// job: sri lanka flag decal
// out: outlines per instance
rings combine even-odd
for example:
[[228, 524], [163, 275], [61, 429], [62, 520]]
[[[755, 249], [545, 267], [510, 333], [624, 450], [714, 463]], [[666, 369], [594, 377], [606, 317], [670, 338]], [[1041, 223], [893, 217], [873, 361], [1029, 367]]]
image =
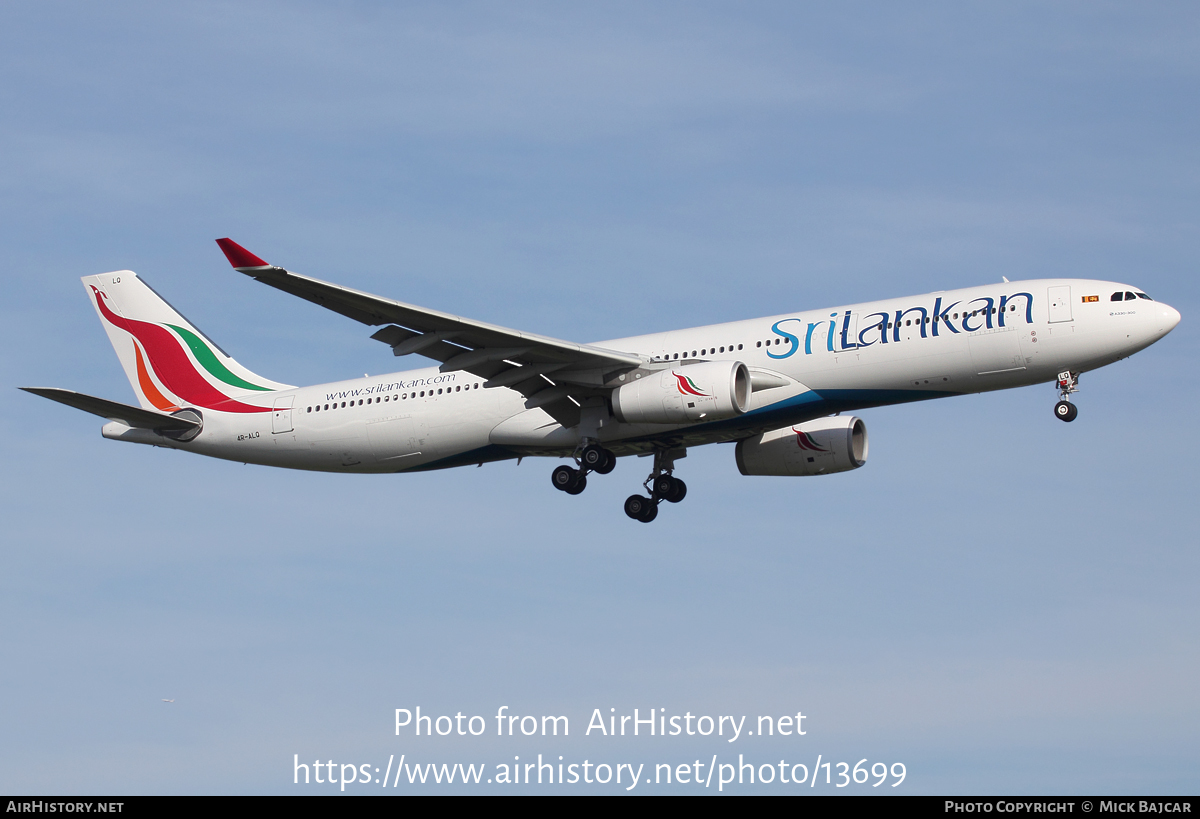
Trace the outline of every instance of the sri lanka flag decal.
[[681, 394], [699, 397], [712, 397], [699, 389], [693, 380], [672, 370], [672, 375], [677, 379], [677, 388]]
[[814, 441], [810, 434], [792, 427], [792, 431], [796, 433], [797, 439], [797, 444], [801, 450], [826, 453], [830, 450], [821, 447]]

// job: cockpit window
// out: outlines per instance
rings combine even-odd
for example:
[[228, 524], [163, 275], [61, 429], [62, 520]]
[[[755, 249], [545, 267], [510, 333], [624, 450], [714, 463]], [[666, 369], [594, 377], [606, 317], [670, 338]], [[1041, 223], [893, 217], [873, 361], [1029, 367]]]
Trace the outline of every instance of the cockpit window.
[[1146, 294], [1141, 292], [1137, 292], [1136, 294], [1138, 298], [1153, 301], [1153, 299]]
[[1118, 292], [1113, 293], [1111, 297], [1111, 301], [1117, 302], [1118, 301], [1122, 301], [1124, 297], [1123, 292], [1118, 291]]
[[1129, 301], [1136, 300], [1136, 295], [1132, 292], [1126, 291], [1124, 295], [1124, 300]]

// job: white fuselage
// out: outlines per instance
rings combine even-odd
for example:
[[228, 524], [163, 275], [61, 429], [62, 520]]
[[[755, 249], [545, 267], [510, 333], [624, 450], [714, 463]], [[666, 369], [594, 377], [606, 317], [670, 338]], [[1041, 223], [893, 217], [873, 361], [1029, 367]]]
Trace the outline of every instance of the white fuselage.
[[[731, 440], [842, 411], [1043, 383], [1064, 371], [1083, 372], [1120, 360], [1158, 340], [1179, 322], [1179, 314], [1167, 305], [1144, 298], [1112, 302], [1113, 293], [1139, 292], [1136, 288], [1113, 282], [1062, 279], [1013, 282], [796, 313], [600, 342], [596, 346], [650, 357], [645, 370], [711, 360], [744, 361], [757, 381], [748, 411], [732, 419], [682, 426], [622, 424], [611, 418], [598, 430], [601, 442], [618, 455], [646, 451], [664, 440], [683, 446]], [[568, 455], [579, 442], [579, 430], [563, 427], [542, 408], [527, 409], [525, 396], [506, 388], [483, 388], [483, 379], [462, 371], [443, 373], [433, 367], [271, 393], [273, 413], [236, 414], [205, 411], [203, 433], [188, 443], [164, 442], [167, 446], [237, 461], [301, 469], [353, 472], [387, 472], [438, 468], [531, 455]]]

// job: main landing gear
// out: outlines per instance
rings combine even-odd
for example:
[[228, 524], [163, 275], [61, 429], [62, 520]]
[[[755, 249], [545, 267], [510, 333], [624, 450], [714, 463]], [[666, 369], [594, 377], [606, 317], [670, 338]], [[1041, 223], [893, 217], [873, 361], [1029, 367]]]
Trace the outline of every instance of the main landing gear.
[[587, 473], [594, 471], [599, 474], [609, 474], [616, 466], [616, 455], [594, 442], [585, 446], [575, 459], [581, 468], [577, 469], [566, 465], [560, 465], [552, 471], [552, 482], [555, 488], [572, 495], [580, 494], [587, 487]]
[[1055, 416], [1066, 422], [1074, 421], [1078, 414], [1078, 409], [1070, 400], [1070, 395], [1078, 390], [1078, 375], [1069, 371], [1059, 373], [1056, 385], [1059, 389], [1060, 399], [1054, 408]]
[[[648, 496], [632, 495], [624, 503], [625, 513], [632, 519], [648, 523], [656, 518], [660, 502], [679, 503], [687, 495], [687, 486], [682, 480], [673, 476], [674, 461], [687, 455], [684, 448], [656, 450], [654, 454], [654, 469], [643, 484]], [[566, 465], [557, 466], [551, 474], [554, 487], [571, 495], [579, 495], [587, 487], [587, 475], [591, 472], [607, 475], [615, 467], [616, 457], [612, 452], [595, 443], [589, 443], [576, 453], [575, 458], [578, 468]]]
[[658, 504], [665, 500], [672, 503], [678, 503], [686, 496], [687, 488], [685, 483], [672, 475], [675, 459], [683, 456], [684, 450], [657, 450], [654, 455], [654, 468], [644, 484], [650, 496], [632, 495], [624, 502], [624, 510], [628, 517], [646, 523], [653, 521], [658, 514]]

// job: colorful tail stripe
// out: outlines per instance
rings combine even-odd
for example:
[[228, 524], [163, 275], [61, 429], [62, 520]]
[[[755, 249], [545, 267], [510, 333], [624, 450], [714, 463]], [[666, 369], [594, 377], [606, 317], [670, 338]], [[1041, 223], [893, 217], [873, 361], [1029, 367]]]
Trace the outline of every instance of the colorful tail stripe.
[[[106, 303], [108, 295], [91, 285], [99, 310], [107, 321], [131, 334], [145, 350], [150, 367], [163, 385], [185, 403], [221, 412], [248, 413], [271, 412], [270, 408], [253, 406], [236, 401], [220, 392], [201, 376], [189, 359], [183, 348], [170, 331], [156, 324], [121, 317], [112, 312]], [[147, 392], [148, 400], [154, 401]]]
[[677, 380], [678, 388], [681, 394], [702, 397], [712, 397], [700, 390], [690, 378], [675, 372], [671, 372]]

